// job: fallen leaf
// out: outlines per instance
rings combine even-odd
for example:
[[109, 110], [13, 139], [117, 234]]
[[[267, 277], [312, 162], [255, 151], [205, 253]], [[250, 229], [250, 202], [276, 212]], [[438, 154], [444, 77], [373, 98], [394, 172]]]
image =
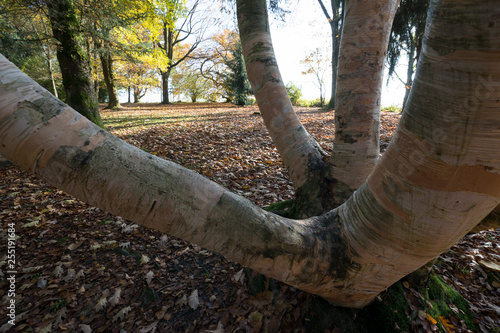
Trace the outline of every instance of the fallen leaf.
[[435, 324], [437, 324], [437, 320], [433, 318], [433, 317], [428, 314], [426, 314], [426, 319], [432, 323]]
[[64, 270], [61, 265], [57, 265], [59, 266], [56, 266], [52, 274], [52, 275], [56, 277], [60, 277], [64, 271]]
[[141, 257], [139, 263], [141, 264], [145, 264], [150, 261], [150, 258], [149, 257], [145, 255], [141, 255]]
[[478, 263], [484, 268], [488, 270], [496, 272], [500, 272], [500, 264], [497, 262], [496, 262], [489, 260], [479, 260]]
[[68, 248], [68, 249], [72, 251], [75, 250], [81, 246], [84, 242], [84, 240], [83, 240], [76, 242], [69, 245]]
[[96, 312], [98, 312], [105, 308], [107, 305], [108, 304], [107, 297], [101, 297], [97, 303], [94, 308]]
[[121, 288], [116, 288], [115, 291], [114, 295], [110, 298], [109, 299], [109, 304], [113, 307], [119, 303], [121, 294]]
[[114, 322], [118, 320], [123, 321], [123, 320], [127, 314], [131, 311], [131, 307], [129, 305], [121, 310], [113, 317], [112, 322]]
[[148, 285], [150, 284], [154, 276], [154, 273], [151, 271], [150, 271], [146, 274], [145, 278]]
[[24, 284], [19, 288], [21, 291], [25, 291], [24, 290], [29, 288], [35, 283], [26, 283], [28, 284]]
[[63, 280], [65, 281], [69, 281], [73, 279], [74, 278], [76, 274], [75, 275], [75, 270], [70, 268], [70, 270], [69, 268], [66, 276], [65, 276]]
[[234, 277], [233, 277], [236, 282], [239, 282], [244, 283], [244, 277], [243, 272], [244, 274], [244, 270], [243, 268], [235, 274]]
[[37, 333], [47, 333], [52, 332], [52, 323], [49, 323], [48, 325], [38, 330]]
[[80, 324], [79, 326], [82, 332], [85, 333], [91, 333], [92, 331], [91, 327], [88, 325], [84, 324]]
[[152, 333], [156, 331], [156, 328], [158, 324], [158, 320], [157, 322], [155, 322], [146, 327], [140, 328], [139, 333], [147, 333], [151, 332]]
[[224, 327], [220, 321], [219, 320], [217, 328], [214, 330], [205, 330], [204, 333], [226, 333], [225, 329], [224, 328]]
[[446, 331], [448, 333], [453, 333], [455, 330], [455, 326], [447, 319], [441, 316], [438, 316], [438, 319], [441, 324]]
[[194, 310], [197, 309], [200, 303], [198, 293], [198, 288], [191, 293], [191, 294], [188, 299], [188, 303], [190, 307]]

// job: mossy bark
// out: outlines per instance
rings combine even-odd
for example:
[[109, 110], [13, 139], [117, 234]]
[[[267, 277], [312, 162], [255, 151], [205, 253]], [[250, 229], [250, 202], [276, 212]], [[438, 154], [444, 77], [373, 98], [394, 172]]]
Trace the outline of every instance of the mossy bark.
[[48, 13], [54, 37], [60, 44], [57, 50], [57, 55], [63, 79], [63, 84], [66, 94], [66, 103], [77, 111], [102, 128], [103, 124], [99, 112], [97, 100], [93, 87], [90, 75], [90, 70], [89, 57], [82, 44], [80, 30], [80, 25], [76, 13], [74, 4], [72, 0], [51, 0], [47, 2]]

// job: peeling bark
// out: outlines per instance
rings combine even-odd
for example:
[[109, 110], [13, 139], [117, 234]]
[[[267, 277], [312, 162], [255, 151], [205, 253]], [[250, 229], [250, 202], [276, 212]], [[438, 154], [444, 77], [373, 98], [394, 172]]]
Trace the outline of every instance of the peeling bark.
[[364, 182], [373, 169], [378, 160], [380, 154], [379, 145], [380, 103], [384, 64], [392, 23], [398, 5], [400, 0], [361, 0], [359, 1], [347, 1], [345, 11], [345, 19], [338, 65], [338, 72], [336, 98], [334, 148], [329, 162], [331, 170], [329, 176], [339, 182], [334, 190], [337, 196], [343, 201]]
[[271, 137], [286, 165], [296, 189], [299, 189], [308, 183], [318, 184], [319, 182], [317, 170], [323, 168], [322, 149], [307, 132], [299, 120], [290, 101], [278, 67], [273, 48], [269, 29], [266, 0], [237, 0], [239, 30], [248, 78], [250, 82], [264, 121]]
[[422, 266], [450, 247], [500, 203], [500, 160], [496, 152], [500, 144], [498, 129], [500, 122], [500, 35], [490, 26], [499, 25], [496, 0], [478, 2], [470, 0], [435, 0], [432, 4], [421, 57], [410, 97], [399, 127], [387, 151], [366, 182], [341, 206], [320, 216], [299, 220], [286, 219], [265, 211], [194, 172], [133, 147], [104, 131], [59, 101], [1, 56], [0, 63], [0, 153], [18, 165], [86, 202], [139, 223], [187, 240], [224, 255], [248, 267], [308, 292], [317, 294], [337, 305], [362, 308], [393, 283]]

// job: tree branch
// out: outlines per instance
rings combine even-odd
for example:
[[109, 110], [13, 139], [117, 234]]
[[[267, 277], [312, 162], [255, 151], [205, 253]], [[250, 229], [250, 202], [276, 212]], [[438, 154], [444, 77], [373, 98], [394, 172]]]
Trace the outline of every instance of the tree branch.
[[238, 0], [237, 4], [239, 29], [248, 77], [265, 123], [271, 137], [287, 167], [296, 190], [309, 183], [318, 183], [320, 176], [317, 171], [322, 168], [324, 162], [322, 161], [323, 151], [317, 143], [307, 132], [300, 122], [294, 111], [281, 77], [274, 53], [267, 18], [267, 9], [265, 0]]

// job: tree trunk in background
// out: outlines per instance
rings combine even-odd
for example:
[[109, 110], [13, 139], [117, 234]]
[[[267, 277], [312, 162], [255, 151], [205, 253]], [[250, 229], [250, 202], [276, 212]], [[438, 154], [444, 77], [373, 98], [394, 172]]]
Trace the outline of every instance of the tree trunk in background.
[[[257, 271], [308, 292], [319, 295], [335, 304], [350, 307], [363, 307], [393, 283], [422, 266], [450, 247], [500, 203], [500, 161], [498, 157], [500, 110], [500, 37], [491, 27], [498, 19], [497, 0], [436, 0], [431, 3], [425, 41], [411, 93], [399, 126], [387, 150], [367, 180], [343, 205], [319, 216], [301, 220], [291, 220], [270, 213], [192, 171], [131, 146], [93, 124], [62, 103], [0, 55], [0, 153], [13, 162], [76, 197], [109, 212], [194, 243], [221, 254]], [[262, 77], [250, 64], [254, 77], [253, 84], [261, 84], [281, 98], [281, 86], [262, 80], [270, 73], [263, 58], [252, 66], [260, 67]], [[266, 39], [254, 39], [249, 45], [248, 59], [262, 56], [262, 48], [269, 48]], [[240, 0], [238, 4], [240, 19], [252, 19], [251, 10], [261, 10], [260, 3], [252, 9], [240, 7], [257, 2]], [[257, 89], [258, 94], [274, 94]]]
[[174, 43], [174, 38], [172, 29], [169, 28], [167, 22], [163, 22], [163, 32], [164, 44], [162, 48], [160, 44], [160, 46], [164, 51], [170, 62], [166, 70], [160, 70], [161, 75], [162, 79], [162, 104], [170, 104], [169, 95], [169, 80], [173, 65], [173, 59], [174, 51], [173, 53]]
[[169, 79], [171, 71], [171, 68], [169, 68], [164, 72], [165, 71], [161, 71], [162, 83], [162, 103], [165, 104], [170, 104], [169, 93]]
[[61, 70], [67, 103], [72, 107], [97, 125], [103, 127], [103, 124], [99, 113], [97, 99], [92, 84], [90, 76], [90, 68], [88, 55], [81, 43], [79, 29], [79, 23], [76, 14], [74, 5], [71, 0], [49, 0], [47, 3], [49, 17], [54, 37], [60, 44], [57, 50], [57, 56]]
[[47, 58], [47, 66], [51, 82], [51, 84], [54, 96], [58, 98], [58, 94], [56, 84], [54, 77], [52, 61], [52, 53], [50, 48], [47, 44], [46, 46], [42, 46], [45, 54]]
[[327, 107], [330, 109], [335, 109], [335, 97], [337, 78], [337, 74], [338, 62], [343, 22], [339, 28], [339, 23], [343, 21], [343, 14], [345, 6], [345, 0], [331, 0], [332, 13], [333, 19], [329, 14], [322, 0], [318, 0], [318, 2], [321, 7], [324, 14], [327, 19], [331, 29], [332, 53], [331, 67], [332, 71], [331, 88], [331, 97]]
[[340, 203], [351, 195], [363, 182], [373, 169], [379, 158], [379, 133], [380, 103], [384, 64], [392, 23], [398, 5], [400, 0], [362, 0], [360, 1], [347, 1], [345, 11], [345, 18], [339, 60], [336, 97], [334, 148], [329, 162], [331, 167], [330, 176], [338, 182], [334, 191]]
[[120, 106], [116, 85], [113, 72], [113, 60], [111, 52], [107, 50], [103, 50], [100, 56], [102, 66], [103, 74], [104, 79], [107, 87], [108, 95], [109, 100], [106, 109], [112, 109]]
[[415, 56], [416, 51], [415, 44], [413, 41], [410, 46], [410, 49], [408, 53], [407, 75], [407, 77], [405, 85], [405, 93], [403, 101], [402, 110], [404, 110], [406, 103], [408, 99], [411, 88], [413, 84], [414, 67], [416, 59]]

